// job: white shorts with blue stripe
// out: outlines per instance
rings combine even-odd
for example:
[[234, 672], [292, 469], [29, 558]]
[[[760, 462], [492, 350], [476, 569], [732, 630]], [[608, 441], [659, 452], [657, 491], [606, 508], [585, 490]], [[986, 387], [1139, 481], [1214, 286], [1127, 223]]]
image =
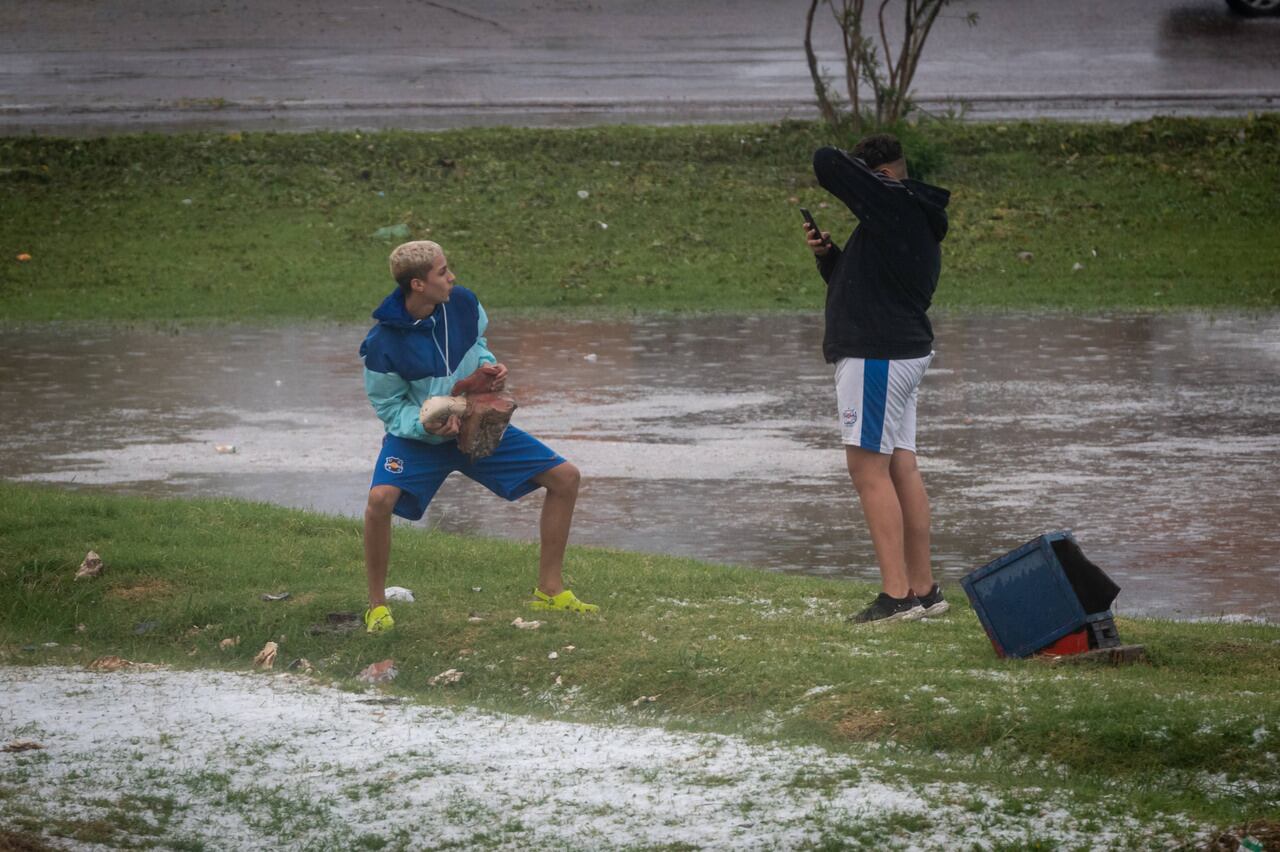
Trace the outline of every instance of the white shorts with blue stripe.
[[835, 375], [839, 423], [844, 444], [887, 454], [899, 449], [916, 452], [916, 414], [919, 385], [934, 353], [924, 357], [901, 360], [846, 358], [837, 361]]

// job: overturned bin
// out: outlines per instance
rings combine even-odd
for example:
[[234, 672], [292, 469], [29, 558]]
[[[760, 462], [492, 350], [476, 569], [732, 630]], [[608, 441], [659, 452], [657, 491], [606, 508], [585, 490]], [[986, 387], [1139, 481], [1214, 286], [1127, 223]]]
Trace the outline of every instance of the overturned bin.
[[1048, 532], [969, 574], [960, 581], [998, 656], [1021, 658], [1041, 652], [1072, 655], [1121, 645], [1110, 608], [1120, 589], [1102, 569], [1087, 559], [1069, 531]]

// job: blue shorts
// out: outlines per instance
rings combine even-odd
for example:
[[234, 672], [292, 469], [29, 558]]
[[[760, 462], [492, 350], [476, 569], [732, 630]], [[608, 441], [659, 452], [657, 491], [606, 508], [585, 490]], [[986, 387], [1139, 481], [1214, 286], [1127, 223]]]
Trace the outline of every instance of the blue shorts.
[[374, 471], [370, 488], [381, 485], [392, 485], [402, 490], [393, 514], [411, 520], [419, 520], [442, 483], [450, 473], [457, 471], [512, 502], [541, 487], [532, 481], [534, 477], [565, 462], [564, 458], [527, 433], [513, 426], [508, 426], [494, 453], [474, 463], [458, 448], [456, 441], [433, 444], [386, 434]]

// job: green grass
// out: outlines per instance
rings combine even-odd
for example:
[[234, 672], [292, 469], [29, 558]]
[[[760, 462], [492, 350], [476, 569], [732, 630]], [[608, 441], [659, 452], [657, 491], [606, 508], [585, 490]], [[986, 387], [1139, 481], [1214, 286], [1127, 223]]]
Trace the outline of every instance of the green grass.
[[[318, 667], [318, 681], [350, 683], [367, 664], [391, 657], [401, 672], [386, 693], [443, 706], [473, 706], [542, 717], [734, 734], [878, 754], [899, 778], [918, 783], [971, 782], [1006, 791], [1035, 787], [1049, 800], [1061, 789], [1080, 802], [1123, 796], [1137, 819], [1173, 814], [1221, 825], [1280, 816], [1277, 804], [1280, 629], [1268, 625], [1119, 620], [1122, 638], [1148, 647], [1150, 665], [1080, 667], [998, 659], [958, 589], [949, 590], [956, 611], [943, 620], [856, 630], [842, 620], [874, 592], [867, 584], [782, 575], [666, 557], [595, 549], [571, 549], [566, 572], [579, 594], [604, 606], [601, 618], [549, 616], [541, 630], [511, 628], [534, 578], [534, 545], [450, 536], [397, 525], [390, 582], [414, 589], [421, 602], [396, 606], [397, 628], [385, 637], [309, 635], [307, 629], [331, 611], [360, 609], [364, 584], [358, 522], [232, 500], [161, 501], [0, 483], [0, 663], [82, 665], [105, 653], [182, 668], [251, 669], [253, 656], [267, 640], [280, 642], [278, 669], [300, 656]], [[74, 581], [75, 569], [89, 547], [101, 552], [108, 567], [100, 579]], [[450, 667], [466, 672], [456, 686], [429, 688], [428, 678]], [[798, 773], [794, 786], [826, 788], [848, 779]], [[263, 602], [260, 593], [290, 590], [288, 602]], [[139, 636], [134, 626], [150, 620], [159, 626]], [[240, 645], [223, 650], [219, 641], [237, 635]]]
[[[589, 312], [819, 309], [824, 289], [802, 242], [798, 205], [811, 207], [823, 226], [842, 236], [855, 220], [814, 182], [808, 157], [820, 143], [851, 144], [814, 123], [788, 122], [769, 125], [659, 128], [617, 127], [572, 130], [479, 129], [434, 133], [211, 134], [90, 139], [0, 138], [0, 317], [6, 320], [362, 320], [391, 285], [385, 266], [391, 243], [371, 237], [379, 227], [398, 224], [443, 243], [458, 274], [492, 308]], [[1161, 119], [1129, 125], [928, 123], [908, 139], [935, 169], [929, 178], [953, 190], [952, 223], [936, 305], [945, 309], [1059, 309], [1275, 308], [1279, 303], [1280, 113], [1241, 119]]]

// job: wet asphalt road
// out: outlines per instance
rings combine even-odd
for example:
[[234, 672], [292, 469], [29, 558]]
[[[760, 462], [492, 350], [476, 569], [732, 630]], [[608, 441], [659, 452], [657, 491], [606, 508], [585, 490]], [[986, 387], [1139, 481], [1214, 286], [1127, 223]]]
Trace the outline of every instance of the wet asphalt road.
[[[1280, 432], [1280, 324], [1275, 316], [1091, 316], [938, 316], [937, 355], [920, 389], [920, 461], [932, 496], [935, 567], [948, 583], [1046, 530], [1072, 528], [1085, 552], [1122, 585], [1119, 612], [1179, 617], [1241, 614], [1280, 619]], [[573, 542], [827, 576], [876, 578], [874, 556], [840, 450], [830, 368], [819, 355], [820, 315], [669, 317], [553, 324], [494, 316], [488, 342], [509, 368], [520, 407], [514, 420], [580, 466], [585, 482], [575, 518]], [[364, 327], [236, 328], [167, 332], [84, 327], [58, 334], [45, 327], [11, 330], [0, 353], [0, 477], [157, 495], [236, 497], [360, 516], [383, 431], [364, 396], [356, 350]], [[457, 475], [445, 483], [422, 523], [452, 532], [536, 540], [540, 495], [509, 504]], [[588, 585], [591, 564], [579, 560], [569, 568]], [[235, 454], [218, 454], [216, 444], [236, 445]]]
[[[437, 128], [497, 124], [564, 126], [616, 122], [673, 123], [815, 116], [802, 45], [805, 3], [770, 0], [478, 0], [474, 2], [302, 0], [152, 2], [148, 0], [2, 0], [0, 9], [0, 133], [52, 132], [77, 134], [182, 129]], [[1275, 109], [1280, 102], [1280, 18], [1244, 20], [1229, 13], [1223, 0], [975, 0], [953, 4], [936, 28], [914, 83], [921, 106], [936, 113], [962, 108], [976, 118], [1053, 116], [1126, 120], [1153, 114], [1213, 114]], [[835, 24], [826, 20], [819, 41], [826, 65], [837, 71]], [[965, 24], [965, 11], [979, 12], [977, 27]]]

